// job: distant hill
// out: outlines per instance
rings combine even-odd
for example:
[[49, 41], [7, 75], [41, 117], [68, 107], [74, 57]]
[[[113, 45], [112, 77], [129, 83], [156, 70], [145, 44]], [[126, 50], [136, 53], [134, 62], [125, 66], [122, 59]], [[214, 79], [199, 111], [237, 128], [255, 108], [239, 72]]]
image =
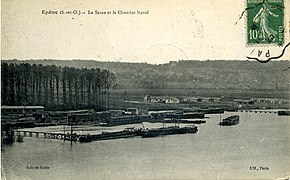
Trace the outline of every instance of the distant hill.
[[63, 66], [82, 68], [95, 68], [106, 69], [116, 74], [118, 86], [119, 89], [126, 88], [146, 89], [155, 88], [161, 89], [162, 88], [199, 89], [283, 89], [285, 90], [290, 89], [290, 78], [289, 73], [290, 61], [271, 61], [267, 63], [261, 63], [254, 61], [241, 60], [241, 61], [220, 60], [216, 61], [205, 61], [189, 60], [175, 61], [165, 64], [155, 65], [144, 63], [109, 62], [103, 62], [91, 60], [28, 60], [24, 61], [10, 60], [5, 62], [38, 64], [49, 65]]

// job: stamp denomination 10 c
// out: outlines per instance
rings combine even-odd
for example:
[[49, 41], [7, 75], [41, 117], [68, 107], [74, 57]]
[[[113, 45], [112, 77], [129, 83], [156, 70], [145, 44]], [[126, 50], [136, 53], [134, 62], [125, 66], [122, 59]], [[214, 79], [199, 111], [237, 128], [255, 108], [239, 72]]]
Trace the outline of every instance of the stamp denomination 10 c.
[[270, 45], [272, 44], [277, 45], [283, 45], [284, 41], [284, 0], [247, 0], [247, 45], [254, 45], [261, 44]]

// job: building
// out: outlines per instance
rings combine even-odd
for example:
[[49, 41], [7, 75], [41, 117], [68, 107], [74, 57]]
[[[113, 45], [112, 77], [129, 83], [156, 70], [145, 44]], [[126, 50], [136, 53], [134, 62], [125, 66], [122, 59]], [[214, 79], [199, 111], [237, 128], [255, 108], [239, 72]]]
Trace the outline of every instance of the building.
[[175, 104], [180, 103], [179, 99], [174, 97], [152, 97], [148, 95], [144, 97], [144, 102], [147, 103], [162, 103], [171, 104]]
[[179, 99], [172, 97], [168, 98], [165, 99], [165, 103], [170, 104], [178, 104], [179, 103]]
[[79, 123], [94, 122], [94, 123], [98, 122], [102, 119], [107, 119], [111, 117], [111, 113], [106, 111], [98, 112], [96, 112], [92, 109], [84, 109], [82, 110], [63, 111], [53, 111], [48, 113], [48, 120], [55, 123], [67, 123], [72, 121], [73, 122]]
[[125, 113], [125, 111], [121, 110], [109, 110], [109, 112], [111, 116], [111, 117], [115, 117], [124, 115]]
[[272, 98], [253, 98], [255, 99], [251, 99], [253, 100], [255, 104], [280, 104], [278, 105], [285, 104], [289, 104], [289, 100], [280, 99]]
[[144, 102], [146, 103], [150, 103], [151, 101], [151, 97], [148, 95], [147, 94], [144, 98]]
[[2, 107], [1, 105], [1, 113], [2, 115], [15, 114], [26, 114], [24, 115], [28, 114], [39, 113], [43, 113], [44, 111], [44, 107], [42, 106], [7, 106], [3, 105]]
[[215, 97], [185, 97], [184, 100], [186, 102], [220, 102], [222, 99], [223, 98]]
[[252, 99], [248, 100], [240, 99], [235, 99], [232, 101], [238, 104], [254, 104], [254, 101]]
[[138, 115], [139, 113], [139, 109], [137, 108], [127, 108], [127, 112], [125, 113], [133, 115]]

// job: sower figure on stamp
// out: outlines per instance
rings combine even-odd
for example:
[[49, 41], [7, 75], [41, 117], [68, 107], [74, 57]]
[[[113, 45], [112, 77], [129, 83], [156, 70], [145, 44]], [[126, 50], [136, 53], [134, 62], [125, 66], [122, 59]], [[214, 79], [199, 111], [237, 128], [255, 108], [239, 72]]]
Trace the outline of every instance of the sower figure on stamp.
[[279, 15], [277, 15], [272, 12], [271, 11], [268, 3], [266, 2], [268, 1], [264, 1], [263, 4], [263, 5], [259, 11], [252, 20], [256, 23], [260, 22], [260, 27], [261, 33], [259, 36], [259, 38], [264, 39], [261, 41], [271, 40], [269, 41], [274, 41], [277, 34], [277, 32], [269, 27], [268, 24], [268, 16], [271, 15], [274, 17], [279, 17]]

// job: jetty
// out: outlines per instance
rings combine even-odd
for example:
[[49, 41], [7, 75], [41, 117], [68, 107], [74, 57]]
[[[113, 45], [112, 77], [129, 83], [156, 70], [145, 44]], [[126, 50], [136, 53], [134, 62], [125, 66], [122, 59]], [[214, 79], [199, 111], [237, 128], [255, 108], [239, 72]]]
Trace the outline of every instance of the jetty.
[[16, 130], [15, 133], [16, 137], [28, 137], [41, 138], [50, 139], [63, 140], [85, 142], [98, 141], [105, 140], [118, 139], [125, 138], [129, 138], [137, 136], [146, 137], [154, 137], [164, 135], [184, 134], [189, 133], [195, 133], [198, 131], [196, 126], [194, 125], [192, 126], [180, 127], [178, 126], [166, 127], [150, 129], [146, 128], [139, 128], [139, 129], [132, 127], [125, 128], [124, 130], [120, 131], [108, 132], [104, 131], [100, 134], [96, 134], [92, 135], [88, 134], [84, 135], [80, 135], [75, 133], [73, 134], [58, 133], [33, 131], [23, 130]]
[[278, 112], [279, 111], [271, 110], [237, 110], [234, 112], [243, 112], [258, 113], [270, 113], [277, 114]]
[[76, 141], [79, 137], [80, 136], [75, 133], [73, 134], [66, 133], [68, 134], [63, 133], [59, 133], [45, 132], [33, 131], [21, 130], [17, 130], [15, 131], [17, 136], [28, 137], [42, 138], [49, 139], [67, 140], [71, 140]]

